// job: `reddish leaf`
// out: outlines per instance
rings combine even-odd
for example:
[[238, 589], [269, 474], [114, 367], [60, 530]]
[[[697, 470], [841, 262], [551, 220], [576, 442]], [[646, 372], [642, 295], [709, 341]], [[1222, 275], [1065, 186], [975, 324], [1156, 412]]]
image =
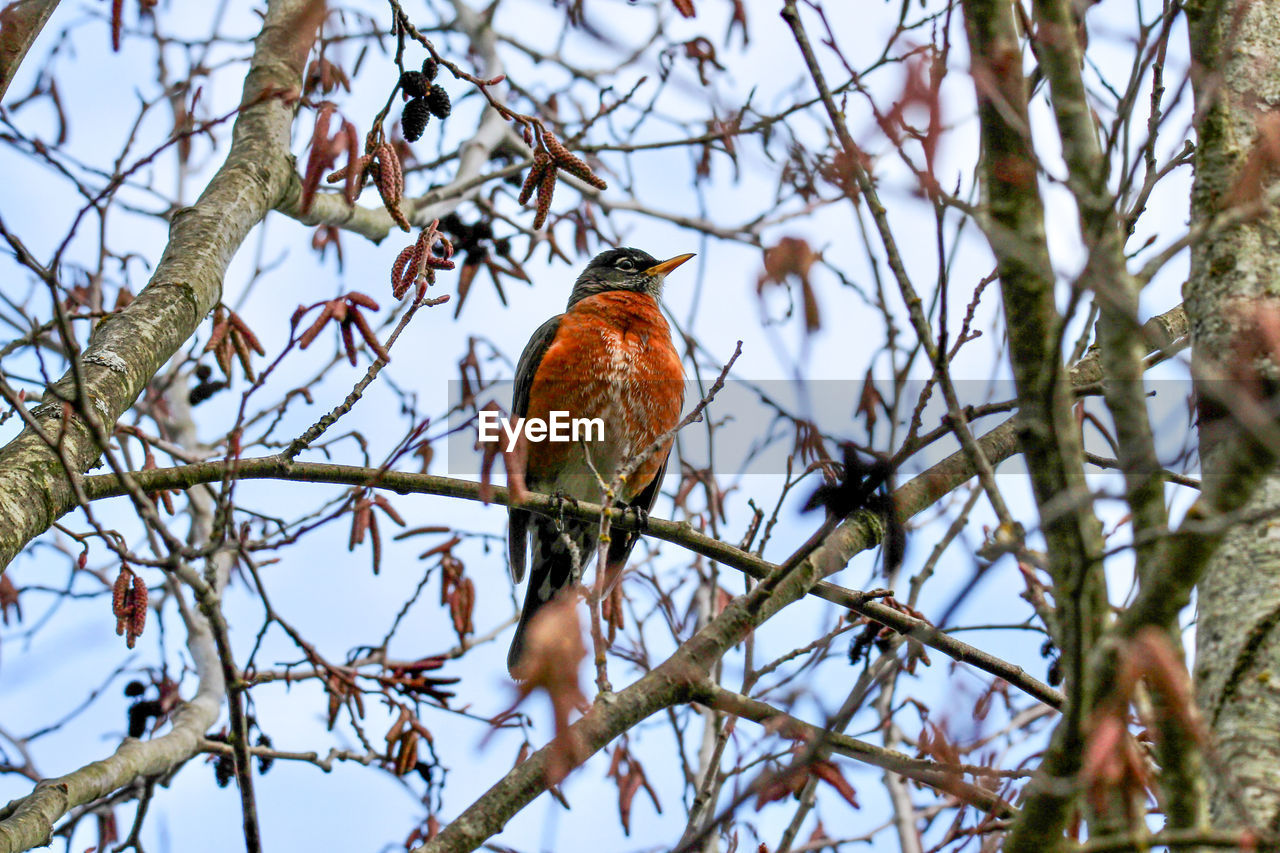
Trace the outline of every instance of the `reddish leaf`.
[[835, 764], [830, 761], [816, 761], [811, 765], [810, 770], [811, 775], [833, 787], [851, 807], [858, 808], [855, 791], [848, 781], [844, 778]]

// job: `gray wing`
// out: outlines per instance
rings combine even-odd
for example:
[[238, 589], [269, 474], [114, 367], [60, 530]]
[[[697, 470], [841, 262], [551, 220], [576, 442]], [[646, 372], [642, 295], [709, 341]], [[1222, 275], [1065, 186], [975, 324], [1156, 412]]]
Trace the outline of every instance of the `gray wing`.
[[[521, 418], [527, 415], [531, 390], [536, 371], [556, 335], [562, 316], [557, 315], [542, 324], [531, 336], [518, 361], [515, 378], [511, 417]], [[532, 514], [526, 510], [511, 509], [509, 513], [508, 545], [509, 549], [509, 568], [514, 583], [520, 583], [525, 575], [528, 541], [528, 531]]]

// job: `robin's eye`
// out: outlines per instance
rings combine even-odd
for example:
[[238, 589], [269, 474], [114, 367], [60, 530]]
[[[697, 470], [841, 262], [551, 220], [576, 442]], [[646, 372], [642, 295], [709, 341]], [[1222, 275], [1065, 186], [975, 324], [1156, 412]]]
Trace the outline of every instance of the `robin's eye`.
[[616, 267], [620, 270], [627, 271], [633, 271], [635, 268], [635, 264], [630, 258], [623, 258], [616, 263]]

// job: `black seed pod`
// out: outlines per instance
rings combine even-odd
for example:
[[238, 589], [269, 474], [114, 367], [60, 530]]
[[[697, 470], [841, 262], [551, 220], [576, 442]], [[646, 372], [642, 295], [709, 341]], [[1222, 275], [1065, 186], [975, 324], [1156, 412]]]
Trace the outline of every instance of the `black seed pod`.
[[128, 727], [129, 737], [140, 738], [145, 734], [151, 717], [160, 715], [159, 701], [155, 700], [137, 701], [127, 709]]
[[[265, 774], [271, 767], [274, 761], [274, 757], [269, 755], [258, 755], [259, 768], [259, 772]], [[256, 741], [256, 745], [265, 749], [271, 749], [273, 744], [269, 736], [261, 732]]]
[[414, 142], [421, 138], [430, 117], [431, 111], [426, 101], [421, 98], [415, 98], [406, 104], [403, 110], [401, 122], [405, 139], [410, 142]]
[[438, 66], [434, 59], [427, 57], [423, 62], [421, 72], [425, 77], [427, 81], [432, 81], [436, 78], [438, 71]]
[[429, 108], [431, 113], [440, 119], [445, 119], [451, 114], [451, 104], [449, 96], [445, 89], [441, 86], [433, 83], [426, 97], [426, 103]]
[[430, 82], [428, 77], [421, 72], [407, 71], [402, 74], [400, 78], [400, 87], [407, 97], [413, 98], [422, 97], [427, 93]]
[[228, 383], [224, 381], [214, 381], [210, 382], [206, 381], [192, 388], [188, 396], [190, 405], [195, 406], [211, 398], [215, 393], [228, 387]]
[[215, 780], [218, 787], [223, 788], [227, 787], [234, 775], [235, 769], [234, 760], [231, 756], [223, 754], [218, 756], [214, 764]]

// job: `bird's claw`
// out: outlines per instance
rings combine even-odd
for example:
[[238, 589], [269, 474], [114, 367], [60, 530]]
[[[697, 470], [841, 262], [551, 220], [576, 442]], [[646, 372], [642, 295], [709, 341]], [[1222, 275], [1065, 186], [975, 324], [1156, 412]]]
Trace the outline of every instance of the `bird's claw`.
[[556, 513], [558, 518], [563, 522], [564, 508], [567, 505], [571, 505], [575, 510], [579, 507], [579, 502], [575, 497], [560, 490], [557, 490], [550, 495], [556, 507]]

